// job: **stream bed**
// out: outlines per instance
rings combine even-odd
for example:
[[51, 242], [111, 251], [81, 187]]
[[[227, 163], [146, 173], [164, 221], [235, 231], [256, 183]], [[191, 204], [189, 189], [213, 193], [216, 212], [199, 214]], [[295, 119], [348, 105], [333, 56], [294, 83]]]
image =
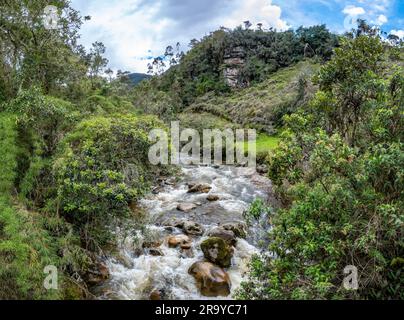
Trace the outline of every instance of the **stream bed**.
[[[189, 267], [198, 261], [204, 261], [204, 256], [199, 244], [207, 238], [210, 230], [227, 223], [245, 223], [243, 213], [254, 199], [259, 198], [266, 200], [271, 192], [271, 182], [266, 178], [256, 173], [256, 169], [228, 166], [182, 165], [180, 179], [176, 181], [165, 181], [139, 203], [149, 217], [146, 232], [134, 237], [127, 237], [119, 249], [119, 257], [108, 257], [106, 263], [111, 277], [96, 290], [97, 297], [101, 299], [149, 299], [153, 294], [162, 299], [213, 299], [202, 295], [193, 276], [188, 273]], [[262, 232], [255, 227], [248, 227], [246, 239], [238, 238], [234, 248], [230, 267], [225, 269], [231, 282], [231, 288], [229, 296], [212, 297], [218, 299], [231, 299], [246, 273], [249, 260], [254, 253], [258, 253], [257, 244], [257, 233]], [[188, 221], [201, 227], [201, 234], [190, 235], [192, 242], [189, 250], [170, 247], [167, 241], [168, 236], [184, 234], [184, 230], [178, 227], [179, 222]], [[210, 185], [209, 191], [189, 193], [189, 187], [195, 184]], [[182, 204], [188, 206], [186, 212], [176, 209]], [[143, 248], [141, 254], [133, 248]]]

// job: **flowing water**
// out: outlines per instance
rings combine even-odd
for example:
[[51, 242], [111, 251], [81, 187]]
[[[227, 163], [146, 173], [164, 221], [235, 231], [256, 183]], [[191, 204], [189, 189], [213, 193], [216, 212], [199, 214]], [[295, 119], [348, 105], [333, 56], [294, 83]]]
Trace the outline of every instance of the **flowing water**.
[[[150, 222], [146, 234], [134, 238], [128, 237], [119, 250], [119, 257], [109, 257], [106, 262], [110, 272], [110, 279], [101, 286], [98, 295], [101, 299], [148, 299], [151, 292], [155, 289], [163, 290], [165, 299], [204, 299], [198, 291], [193, 277], [188, 274], [188, 269], [194, 262], [203, 260], [203, 254], [199, 246], [211, 228], [224, 223], [244, 221], [243, 213], [255, 198], [267, 199], [271, 186], [270, 181], [249, 168], [222, 166], [211, 166], [183, 165], [180, 181], [163, 183], [163, 185], [141, 201], [141, 205], [150, 217]], [[141, 247], [142, 241], [153, 239], [158, 242], [166, 239], [169, 235], [182, 234], [182, 230], [175, 227], [166, 227], [179, 220], [189, 220], [203, 225], [205, 232], [202, 236], [192, 238], [192, 255], [186, 255], [177, 248], [169, 248], [165, 240], [158, 248], [162, 255], [154, 256], [145, 250], [139, 255], [139, 249], [135, 251], [136, 244]], [[248, 262], [251, 256], [259, 250], [256, 248], [257, 228], [251, 227], [248, 231], [247, 239], [238, 239], [234, 252], [231, 267], [227, 269], [232, 284], [231, 293], [238, 288], [246, 272]], [[188, 193], [188, 184], [193, 182], [206, 183], [212, 187], [209, 194], [219, 195], [219, 201], [209, 202], [206, 193]], [[177, 205], [183, 202], [197, 204], [196, 208], [188, 213], [177, 210]], [[230, 299], [231, 295], [225, 298]]]

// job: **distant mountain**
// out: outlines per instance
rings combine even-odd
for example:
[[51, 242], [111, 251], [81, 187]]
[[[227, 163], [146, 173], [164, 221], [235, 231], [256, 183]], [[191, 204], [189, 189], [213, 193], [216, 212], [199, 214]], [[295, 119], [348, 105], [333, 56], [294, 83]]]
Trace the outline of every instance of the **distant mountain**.
[[132, 73], [128, 75], [128, 76], [134, 85], [136, 85], [143, 80], [146, 79], [150, 78], [151, 76], [147, 74], [139, 73]]

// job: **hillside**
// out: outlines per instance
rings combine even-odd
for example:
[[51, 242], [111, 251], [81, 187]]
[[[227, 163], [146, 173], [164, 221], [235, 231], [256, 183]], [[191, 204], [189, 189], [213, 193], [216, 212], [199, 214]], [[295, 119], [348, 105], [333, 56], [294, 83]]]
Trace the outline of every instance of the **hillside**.
[[131, 81], [134, 84], [132, 85], [137, 85], [137, 84], [146, 79], [148, 79], [152, 76], [146, 74], [140, 73], [130, 73], [128, 76]]
[[218, 95], [213, 93], [209, 93], [196, 99], [197, 100], [184, 110], [184, 113], [191, 112], [206, 112], [234, 122], [242, 126], [248, 126], [270, 134], [274, 133], [277, 127], [281, 125], [283, 115], [291, 113], [297, 109], [297, 107], [308, 101], [315, 91], [311, 79], [315, 72], [319, 70], [320, 65], [311, 60], [306, 60], [296, 64], [293, 66], [281, 69], [270, 76], [262, 82], [240, 90], [236, 90], [226, 95]]

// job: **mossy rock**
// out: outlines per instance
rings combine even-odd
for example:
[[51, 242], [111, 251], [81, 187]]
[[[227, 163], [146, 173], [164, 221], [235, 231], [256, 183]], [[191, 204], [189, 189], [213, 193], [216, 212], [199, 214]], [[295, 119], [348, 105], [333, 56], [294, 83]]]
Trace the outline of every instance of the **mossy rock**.
[[217, 237], [212, 237], [205, 240], [201, 243], [201, 249], [203, 252], [206, 259], [217, 265], [221, 267], [228, 268], [231, 264], [231, 260], [233, 253], [232, 247], [228, 245], [224, 239]]

